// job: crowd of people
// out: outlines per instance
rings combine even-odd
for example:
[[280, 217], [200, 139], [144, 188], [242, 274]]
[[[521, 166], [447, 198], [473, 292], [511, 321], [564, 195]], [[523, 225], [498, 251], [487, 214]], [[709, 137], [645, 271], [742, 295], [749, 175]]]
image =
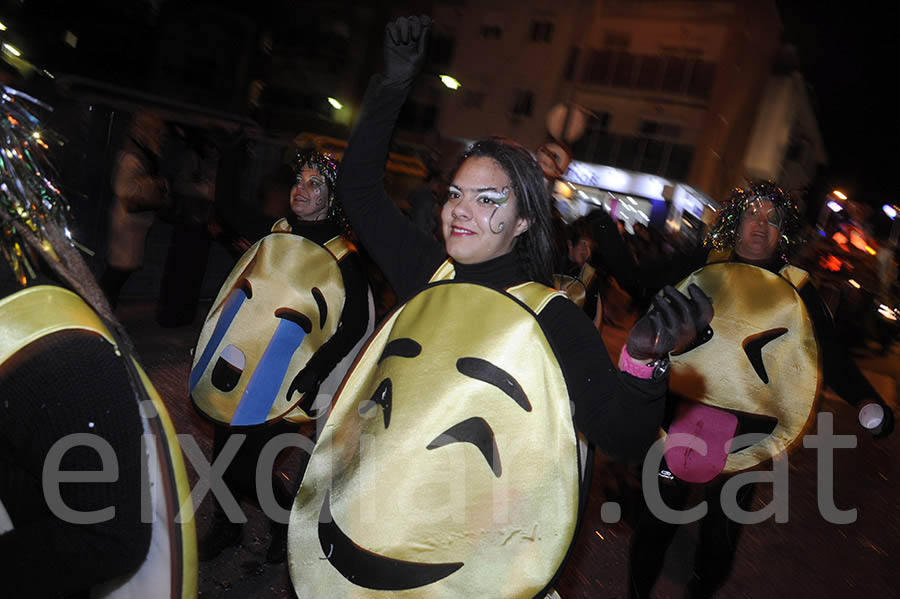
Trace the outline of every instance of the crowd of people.
[[[772, 182], [755, 182], [728, 197], [706, 243], [689, 253], [640, 223], [632, 234], [600, 208], [567, 225], [552, 208], [547, 174], [531, 151], [510, 139], [490, 136], [467, 146], [445, 178], [433, 169], [412, 203], [413, 215], [403, 214], [384, 187], [385, 160], [400, 112], [425, 62], [431, 21], [427, 16], [393, 20], [385, 29], [383, 70], [372, 77], [342, 162], [318, 151], [299, 151], [289, 165], [290, 188], [273, 194], [285, 213], [259, 240], [232, 239], [238, 258], [205, 317], [186, 385], [195, 408], [214, 423], [213, 462], [227, 461], [210, 525], [197, 536], [161, 507], [158, 527], [143, 519], [141, 473], [158, 461], [168, 466], [150, 470], [177, 489], [184, 481], [179, 452], [141, 449], [140, 434], [154, 430], [145, 403], [152, 396], [114, 311], [122, 286], [143, 261], [143, 246], [152, 219], [168, 213], [175, 227], [161, 291], [159, 319], [165, 326], [190, 323], [197, 312], [202, 274], [212, 237], [217, 156], [209, 140], [139, 113], [116, 160], [107, 265], [99, 287], [85, 277], [55, 213], [48, 216], [29, 194], [3, 201], [4, 220], [6, 251], [8, 260], [0, 307], [36, 289], [68, 289], [110, 333], [96, 337], [69, 323], [0, 348], [1, 429], [0, 551], [18, 559], [0, 562], [4, 580], [13, 580], [16, 596], [194, 596], [197, 567], [239, 541], [242, 523], [227, 498], [256, 497], [272, 523], [267, 561], [287, 564], [297, 597], [376, 597], [394, 591], [409, 597], [549, 597], [576, 536], [590, 480], [587, 446], [620, 463], [639, 465], [666, 432], [657, 491], [672, 510], [703, 494], [713, 507], [704, 519], [688, 596], [709, 597], [727, 580], [740, 529], [718, 500], [731, 477], [792, 450], [811, 422], [821, 382], [860, 410], [860, 423], [879, 438], [892, 432], [893, 414], [836, 340], [830, 314], [804, 271], [790, 264], [799, 214], [789, 195]], [[86, 525], [63, 517], [40, 485], [45, 457], [63, 436], [96, 432], [121, 461], [119, 480], [67, 479], [66, 505], [81, 512], [114, 504], [116, 517]], [[677, 525], [660, 516], [649, 503], [639, 507], [630, 556], [630, 596], [649, 597]], [[299, 423], [315, 423], [312, 450], [299, 489], [288, 488], [271, 472], [275, 457], [297, 433]], [[149, 562], [168, 573], [164, 590], [122, 586]], [[627, 341], [614, 362], [600, 334], [605, 325], [627, 329]], [[774, 453], [762, 454], [761, 443], [731, 448], [732, 438], [751, 431], [780, 443]], [[46, 540], [54, 538], [52, 563], [66, 577], [29, 588], [47, 562]], [[389, 283], [396, 305], [383, 319], [376, 312], [380, 278]], [[73, 453], [67, 469], [98, 470], [96, 454]], [[677, 440], [686, 430], [709, 446], [701, 453]], [[736, 503], [747, 512], [754, 485], [744, 485]], [[169, 543], [169, 553], [153, 552], [161, 534]], [[678, 377], [689, 367], [701, 390]], [[4, 186], [27, 176], [5, 171]], [[762, 358], [766, 344], [782, 353]]]

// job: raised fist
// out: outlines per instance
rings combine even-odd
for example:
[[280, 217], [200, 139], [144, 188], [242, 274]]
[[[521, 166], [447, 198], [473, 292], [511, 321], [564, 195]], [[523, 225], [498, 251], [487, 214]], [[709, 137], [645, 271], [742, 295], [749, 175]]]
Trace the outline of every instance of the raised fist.
[[401, 17], [387, 24], [385, 28], [384, 45], [384, 71], [383, 75], [385, 83], [393, 85], [407, 85], [417, 76], [425, 61], [426, 51], [426, 38], [431, 25], [431, 19], [427, 16]]

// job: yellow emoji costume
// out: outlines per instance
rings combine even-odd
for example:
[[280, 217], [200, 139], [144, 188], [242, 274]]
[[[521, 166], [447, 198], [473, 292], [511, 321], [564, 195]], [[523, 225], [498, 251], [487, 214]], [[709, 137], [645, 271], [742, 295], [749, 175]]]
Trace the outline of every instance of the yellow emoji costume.
[[294, 422], [308, 420], [308, 413], [296, 407], [303, 395], [288, 393], [291, 381], [323, 344], [336, 333], [344, 305], [345, 291], [339, 263], [350, 251], [344, 239], [337, 236], [323, 246], [293, 233], [283, 219], [273, 227], [273, 232], [252, 246], [241, 258], [224, 283], [206, 319], [196, 347], [189, 383], [191, 396], [198, 409], [217, 423], [235, 426], [252, 426], [287, 417]]
[[[690, 283], [695, 283], [712, 298], [715, 314], [710, 325], [713, 331], [712, 339], [683, 354], [672, 357], [670, 391], [685, 399], [682, 407], [690, 407], [697, 403], [735, 416], [736, 434], [755, 432], [766, 436], [748, 447], [711, 447], [707, 459], [720, 461], [715, 469], [681, 462], [704, 459], [692, 448], [667, 450], [666, 457], [672, 472], [684, 467], [688, 482], [705, 482], [720, 473], [731, 474], [756, 467], [782, 452], [790, 452], [799, 442], [814, 420], [822, 375], [819, 363], [819, 351], [811, 319], [797, 290], [809, 279], [805, 272], [792, 266], [784, 266], [779, 275], [743, 262], [712, 263], [692, 274], [677, 286], [684, 291]], [[702, 439], [706, 433], [701, 417], [689, 431]], [[693, 481], [690, 470], [706, 472]]]
[[[533, 596], [545, 587], [559, 568], [574, 535], [578, 506], [578, 469], [576, 439], [565, 381], [547, 340], [534, 317], [557, 293], [537, 283], [525, 283], [502, 293], [480, 285], [452, 282], [453, 268], [446, 262], [427, 287], [394, 312], [373, 336], [340, 390], [333, 410], [311, 458], [292, 511], [289, 533], [289, 566], [298, 596], [360, 597], [377, 597], [388, 591], [399, 597]], [[461, 326], [475, 314], [491, 327]]]
[[[196, 538], [188, 479], [173, 425], [165, 407], [140, 365], [128, 355], [124, 360], [131, 360], [144, 388], [141, 413], [145, 439], [148, 443], [144, 457], [152, 513], [147, 514], [153, 523], [150, 551], [140, 568], [130, 575], [109, 581], [93, 589], [93, 598], [110, 596], [122, 599], [151, 597], [190, 598], [197, 594], [197, 569]], [[0, 300], [0, 313], [4, 314], [0, 326], [0, 372], [5, 372], [33, 344], [47, 336], [64, 331], [78, 331], [96, 335], [116, 347], [116, 342], [96, 313], [76, 294], [55, 286], [41, 285], [26, 288]], [[176, 522], [176, 516], [184, 505], [186, 518], [181, 522]], [[121, 401], [132, 401], [134, 397], [122, 397]]]

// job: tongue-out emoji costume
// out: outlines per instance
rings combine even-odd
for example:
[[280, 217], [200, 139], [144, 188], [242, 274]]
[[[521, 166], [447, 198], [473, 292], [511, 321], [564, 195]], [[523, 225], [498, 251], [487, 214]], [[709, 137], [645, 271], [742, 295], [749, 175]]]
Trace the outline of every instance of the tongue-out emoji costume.
[[[798, 285], [806, 284], [807, 273], [790, 265], [783, 269], [782, 276], [748, 264], [725, 262], [707, 266], [694, 273], [677, 287], [686, 289], [691, 282], [697, 284], [712, 298], [716, 309], [711, 325], [713, 335], [710, 340], [687, 352], [672, 358], [669, 392], [683, 398], [673, 409], [675, 416], [667, 431], [690, 434], [703, 443], [704, 448], [667, 443], [665, 459], [673, 474], [686, 482], [706, 483], [721, 473], [732, 474], [764, 464], [773, 457], [794, 449], [814, 420], [821, 377], [818, 348], [811, 319], [799, 294], [786, 276], [793, 276]], [[749, 432], [764, 434], [764, 438], [744, 448], [732, 446], [731, 437]]]

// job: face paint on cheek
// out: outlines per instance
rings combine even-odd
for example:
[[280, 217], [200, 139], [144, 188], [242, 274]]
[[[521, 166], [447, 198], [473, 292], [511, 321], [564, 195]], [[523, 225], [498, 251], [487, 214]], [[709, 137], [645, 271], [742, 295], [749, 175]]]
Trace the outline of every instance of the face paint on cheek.
[[495, 226], [493, 221], [498, 210], [506, 205], [508, 201], [510, 193], [509, 187], [504, 186], [500, 192], [487, 191], [479, 196], [479, 200], [486, 199], [491, 201], [495, 206], [488, 221], [491, 232], [495, 234], [501, 234], [505, 228], [505, 221], [501, 221]]

